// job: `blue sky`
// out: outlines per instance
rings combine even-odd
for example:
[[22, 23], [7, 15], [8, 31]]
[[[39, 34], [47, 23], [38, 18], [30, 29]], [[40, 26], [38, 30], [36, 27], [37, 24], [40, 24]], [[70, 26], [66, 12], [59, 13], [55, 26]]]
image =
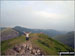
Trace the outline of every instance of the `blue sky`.
[[29, 28], [42, 29], [53, 29], [63, 31], [70, 31], [74, 30], [74, 1], [1, 1], [1, 26], [7, 26], [12, 27], [17, 26], [21, 26]]

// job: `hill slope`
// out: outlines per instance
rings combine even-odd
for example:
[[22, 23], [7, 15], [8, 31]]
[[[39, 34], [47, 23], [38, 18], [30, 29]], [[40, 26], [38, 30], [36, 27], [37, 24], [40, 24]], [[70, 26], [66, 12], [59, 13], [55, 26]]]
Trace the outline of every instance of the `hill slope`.
[[1, 54], [4, 55], [6, 51], [10, 48], [11, 48], [17, 44], [19, 44], [25, 42], [25, 36], [23, 35], [15, 38], [2, 41], [1, 42]]
[[38, 33], [42, 32], [46, 34], [47, 34], [47, 35], [52, 37], [60, 34], [64, 34], [66, 32], [62, 32], [51, 29], [31, 29], [18, 26], [14, 27], [13, 29], [19, 32], [21, 36], [22, 33], [23, 35], [23, 31], [30, 32], [31, 31], [33, 33]]
[[62, 35], [55, 36], [54, 39], [59, 41], [73, 48], [74, 48], [74, 32], [69, 32], [69, 33]]
[[20, 34], [18, 32], [11, 28], [6, 28], [0, 31], [1, 35], [0, 34], [1, 38], [1, 42], [2, 41], [14, 38], [18, 36]]
[[[72, 48], [65, 45], [61, 43], [60, 43], [53, 39], [44, 34], [40, 34], [34, 33], [36, 34], [31, 34], [30, 37], [31, 37], [30, 40], [32, 44], [33, 48], [38, 48], [42, 51], [44, 51], [42, 52], [46, 55], [59, 55], [57, 54], [61, 51], [74, 51]], [[2, 48], [1, 49], [3, 53], [8, 49], [9, 49], [9, 45], [11, 48], [16, 44], [19, 44], [25, 42], [26, 42], [24, 38], [26, 37], [24, 35], [13, 39], [11, 39], [1, 42], [2, 44], [1, 43]]]
[[33, 37], [32, 41], [34, 45], [39, 46], [39, 48], [40, 48], [44, 51], [45, 51], [46, 54], [53, 54], [51, 55], [57, 54], [62, 51], [65, 51], [63, 52], [68, 51], [73, 51], [73, 49], [69, 47], [68, 46], [61, 43], [55, 40], [50, 37], [46, 36], [48, 35], [42, 34], [34, 34]]

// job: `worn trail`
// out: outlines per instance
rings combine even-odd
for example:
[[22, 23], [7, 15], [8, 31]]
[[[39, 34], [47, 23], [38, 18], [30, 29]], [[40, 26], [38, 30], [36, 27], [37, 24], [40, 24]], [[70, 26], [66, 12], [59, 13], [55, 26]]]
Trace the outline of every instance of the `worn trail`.
[[36, 56], [43, 55], [40, 49], [38, 48], [34, 48], [32, 45], [31, 41], [30, 40], [26, 42], [21, 44], [16, 45], [12, 48], [8, 50], [7, 50], [5, 54], [8, 55], [19, 55], [30, 56], [34, 56], [32, 55]]

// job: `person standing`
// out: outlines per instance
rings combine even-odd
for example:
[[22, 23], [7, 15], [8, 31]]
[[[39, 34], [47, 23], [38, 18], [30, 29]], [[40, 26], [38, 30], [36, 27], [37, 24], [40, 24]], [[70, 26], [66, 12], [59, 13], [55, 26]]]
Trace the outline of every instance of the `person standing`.
[[24, 33], [26, 36], [26, 40], [29, 40], [30, 36], [28, 35], [32, 32], [24, 32]]

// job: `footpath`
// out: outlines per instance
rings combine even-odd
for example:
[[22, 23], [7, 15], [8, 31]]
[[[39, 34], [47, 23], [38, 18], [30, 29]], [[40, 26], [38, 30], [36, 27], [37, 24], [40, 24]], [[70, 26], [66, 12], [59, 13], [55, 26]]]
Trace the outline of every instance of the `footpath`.
[[13, 48], [9, 49], [5, 52], [5, 55], [14, 55], [14, 56], [18, 55], [31, 56], [44, 56], [39, 48], [34, 48], [32, 45], [31, 41], [30, 40], [26, 42], [21, 44], [15, 45]]

